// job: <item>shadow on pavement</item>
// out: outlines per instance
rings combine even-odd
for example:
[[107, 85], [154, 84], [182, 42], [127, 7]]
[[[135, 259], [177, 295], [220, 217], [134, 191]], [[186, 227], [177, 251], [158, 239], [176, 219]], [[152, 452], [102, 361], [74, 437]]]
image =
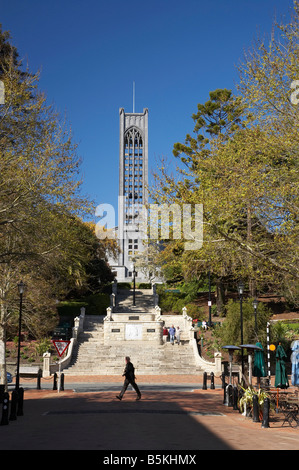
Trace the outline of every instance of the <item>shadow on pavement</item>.
[[46, 395], [41, 399], [27, 398], [24, 403], [24, 416], [18, 418], [7, 425], [0, 428], [2, 436], [0, 440], [0, 449], [13, 450], [137, 450], [212, 450], [228, 450], [232, 448], [205, 426], [194, 418], [197, 414], [217, 416], [222, 419], [221, 413], [200, 409], [195, 404], [190, 396], [190, 403], [183, 407], [176, 403], [174, 397], [163, 401], [156, 400], [151, 397], [146, 397], [139, 402], [135, 401], [135, 393], [128, 391], [122, 402], [116, 400], [113, 393], [95, 393], [76, 395], [66, 392], [54, 395], [52, 391], [52, 396]]

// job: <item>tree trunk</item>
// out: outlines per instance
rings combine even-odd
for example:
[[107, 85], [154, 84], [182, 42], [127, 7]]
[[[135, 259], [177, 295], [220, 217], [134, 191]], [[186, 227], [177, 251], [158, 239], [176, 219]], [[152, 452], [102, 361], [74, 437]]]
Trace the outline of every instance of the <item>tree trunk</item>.
[[216, 279], [216, 299], [217, 311], [217, 315], [220, 316], [223, 314], [223, 308], [225, 304], [225, 290], [224, 285], [220, 279]]
[[4, 301], [0, 300], [0, 372], [1, 376], [0, 379], [0, 383], [5, 385], [5, 389], [7, 390], [7, 385], [6, 364], [6, 357], [5, 353], [6, 349], [6, 307], [3, 302]]

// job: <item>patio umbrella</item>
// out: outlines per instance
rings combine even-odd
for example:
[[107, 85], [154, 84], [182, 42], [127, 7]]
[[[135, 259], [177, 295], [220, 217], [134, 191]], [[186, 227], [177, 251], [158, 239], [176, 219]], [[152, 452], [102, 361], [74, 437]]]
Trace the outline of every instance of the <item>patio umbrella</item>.
[[248, 371], [249, 381], [250, 387], [252, 384], [252, 355], [255, 350], [255, 352], [262, 349], [258, 346], [253, 344], [243, 344], [245, 345], [240, 345], [241, 348], [246, 348], [248, 353]]
[[280, 343], [277, 347], [276, 354], [276, 360], [275, 381], [275, 387], [280, 388], [285, 388], [289, 387], [289, 384], [286, 372], [285, 365], [285, 358], [287, 357], [283, 347], [282, 347]]
[[299, 386], [299, 340], [295, 340], [292, 345], [292, 351], [293, 351], [291, 356], [292, 368], [292, 375], [291, 379], [292, 385], [295, 385]]
[[261, 343], [257, 341], [256, 346], [260, 348], [260, 350], [258, 349], [255, 350], [254, 359], [253, 376], [256, 377], [266, 377], [266, 369], [264, 359], [263, 348]]

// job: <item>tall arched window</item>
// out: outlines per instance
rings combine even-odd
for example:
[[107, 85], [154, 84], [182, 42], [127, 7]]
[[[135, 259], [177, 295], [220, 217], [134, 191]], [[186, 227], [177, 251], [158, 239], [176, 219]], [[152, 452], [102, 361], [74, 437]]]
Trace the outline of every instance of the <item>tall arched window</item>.
[[[132, 214], [130, 206], [143, 203], [142, 199], [137, 192], [142, 192], [143, 184], [142, 180], [143, 158], [143, 141], [141, 133], [137, 128], [131, 127], [126, 132], [124, 137], [125, 159], [125, 177], [124, 186], [125, 190], [124, 193], [127, 197], [127, 201], [125, 219], [125, 224], [132, 224], [138, 218], [138, 214]], [[137, 187], [140, 191], [136, 190]]]

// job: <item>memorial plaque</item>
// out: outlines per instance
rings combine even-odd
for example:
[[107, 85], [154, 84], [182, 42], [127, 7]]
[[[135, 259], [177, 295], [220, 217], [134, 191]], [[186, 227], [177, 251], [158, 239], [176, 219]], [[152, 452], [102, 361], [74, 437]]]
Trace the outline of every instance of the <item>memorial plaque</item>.
[[111, 332], [120, 332], [120, 329], [112, 329]]
[[138, 324], [126, 324], [125, 331], [125, 339], [128, 340], [141, 340], [142, 338], [142, 325]]
[[129, 316], [129, 320], [139, 320], [139, 316]]
[[147, 329], [147, 332], [155, 332], [155, 329]]

